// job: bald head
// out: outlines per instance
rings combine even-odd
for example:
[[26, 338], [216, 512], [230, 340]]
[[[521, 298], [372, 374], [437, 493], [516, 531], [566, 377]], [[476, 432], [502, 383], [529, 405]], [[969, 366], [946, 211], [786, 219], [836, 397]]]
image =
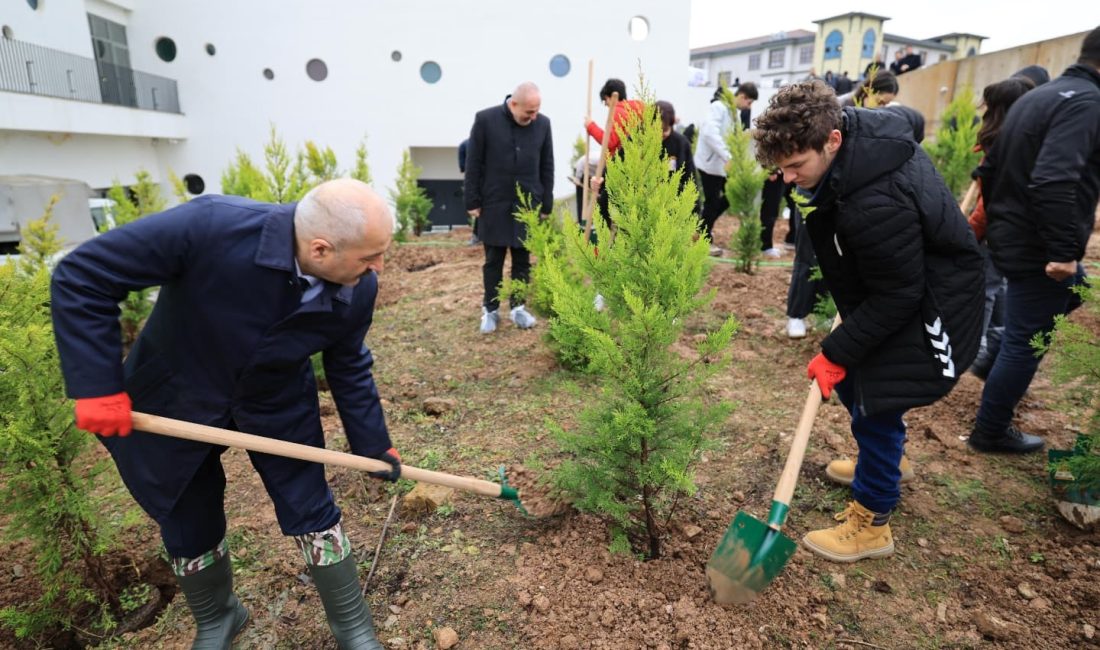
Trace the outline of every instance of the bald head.
[[533, 82], [527, 81], [518, 85], [508, 101], [508, 106], [517, 124], [521, 126], [526, 126], [536, 120], [541, 106], [541, 97], [539, 89]]
[[392, 236], [394, 220], [387, 204], [368, 184], [352, 179], [336, 179], [321, 184], [310, 191], [296, 206], [294, 220], [296, 257], [303, 272], [334, 282], [353, 285], [360, 276], [371, 270], [381, 271], [383, 253], [388, 249]]

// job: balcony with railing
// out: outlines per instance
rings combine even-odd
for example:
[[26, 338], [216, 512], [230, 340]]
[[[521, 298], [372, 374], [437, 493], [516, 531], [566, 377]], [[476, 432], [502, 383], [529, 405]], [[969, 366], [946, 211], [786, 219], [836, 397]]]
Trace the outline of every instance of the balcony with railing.
[[0, 39], [0, 90], [99, 103], [103, 103], [142, 109], [175, 113], [180, 113], [177, 89], [175, 80], [107, 63], [97, 62], [93, 59], [11, 39]]

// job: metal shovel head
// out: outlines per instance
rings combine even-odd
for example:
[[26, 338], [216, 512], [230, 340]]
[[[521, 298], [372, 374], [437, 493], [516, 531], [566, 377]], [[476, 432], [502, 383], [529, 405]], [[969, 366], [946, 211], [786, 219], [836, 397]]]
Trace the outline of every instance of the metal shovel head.
[[743, 512], [739, 511], [707, 563], [706, 574], [711, 595], [716, 602], [723, 604], [735, 603], [739, 604], [748, 603], [778, 575], [796, 550], [796, 543], [774, 528]]

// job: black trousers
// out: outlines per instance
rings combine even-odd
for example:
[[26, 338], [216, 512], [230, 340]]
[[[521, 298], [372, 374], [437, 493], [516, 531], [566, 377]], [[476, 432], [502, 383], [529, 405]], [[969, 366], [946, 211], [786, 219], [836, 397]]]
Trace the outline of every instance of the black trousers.
[[[503, 268], [506, 255], [511, 251], [512, 264], [511, 269], [511, 279], [528, 282], [530, 277], [530, 258], [529, 251], [522, 247], [515, 248], [485, 244], [485, 262], [483, 266], [484, 297], [483, 304], [490, 312], [498, 309], [500, 304], [499, 295], [499, 287], [503, 278]], [[521, 304], [517, 301], [513, 306]]]
[[819, 297], [827, 293], [827, 289], [823, 280], [811, 280], [812, 269], [817, 266], [817, 260], [808, 233], [802, 225], [800, 212], [794, 208], [791, 213], [791, 224], [796, 233], [796, 247], [791, 279], [788, 292], [787, 307], [788, 318], [804, 318], [811, 313]]
[[726, 181], [726, 177], [710, 175], [700, 170], [699, 174], [702, 187], [703, 200], [702, 223], [703, 233], [713, 242], [713, 231], [715, 223], [720, 216], [728, 210], [729, 204], [724, 191]]

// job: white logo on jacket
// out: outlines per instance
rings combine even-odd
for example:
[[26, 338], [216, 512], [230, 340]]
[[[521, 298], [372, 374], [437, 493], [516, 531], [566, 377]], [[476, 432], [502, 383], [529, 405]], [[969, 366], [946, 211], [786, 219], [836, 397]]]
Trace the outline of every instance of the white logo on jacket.
[[955, 367], [952, 358], [952, 350], [948, 334], [942, 327], [941, 319], [938, 316], [933, 323], [924, 325], [926, 331], [929, 335], [929, 340], [933, 348], [938, 351], [933, 353], [933, 358], [937, 359], [943, 366], [942, 372], [943, 376], [950, 378], [956, 378]]

